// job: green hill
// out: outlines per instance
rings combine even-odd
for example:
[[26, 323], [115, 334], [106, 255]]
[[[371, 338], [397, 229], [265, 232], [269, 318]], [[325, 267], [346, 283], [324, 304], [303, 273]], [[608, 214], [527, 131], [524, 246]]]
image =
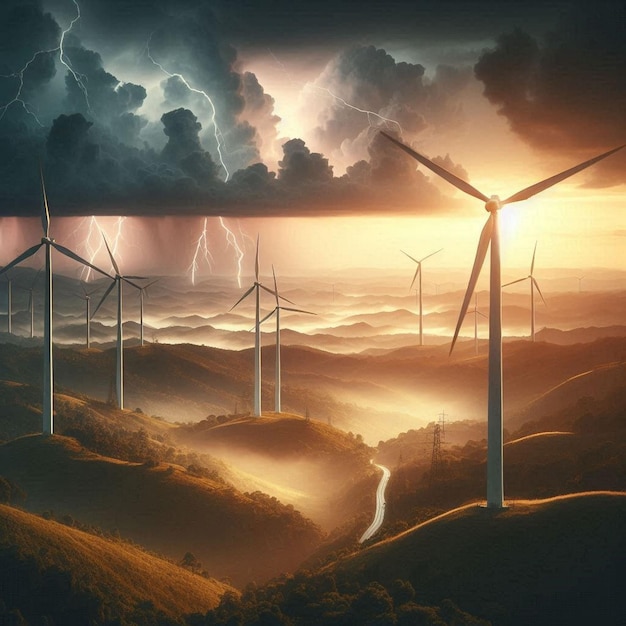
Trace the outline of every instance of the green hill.
[[228, 577], [238, 586], [253, 580], [260, 581], [294, 569], [314, 549], [321, 539], [321, 531], [291, 507], [280, 504], [277, 500], [259, 492], [243, 494], [221, 481], [211, 479], [172, 464], [132, 463], [106, 457], [90, 452], [73, 439], [56, 435], [51, 437], [35, 436], [23, 437], [0, 446], [0, 473], [27, 493], [23, 506], [32, 512], [53, 511], [57, 517], [69, 515], [84, 523], [109, 531], [115, 528], [121, 536], [179, 561], [186, 552], [192, 552], [201, 562], [209, 574], [218, 578]]
[[49, 618], [47, 623], [64, 624], [112, 623], [116, 620], [151, 623], [150, 618], [169, 618], [171, 624], [184, 614], [204, 612], [216, 606], [225, 591], [233, 591], [232, 587], [196, 574], [121, 541], [98, 536], [0, 504], [0, 596], [5, 608], [0, 610], [0, 623], [19, 623], [9, 621], [9, 615], [17, 610], [31, 623], [43, 623], [42, 617]]

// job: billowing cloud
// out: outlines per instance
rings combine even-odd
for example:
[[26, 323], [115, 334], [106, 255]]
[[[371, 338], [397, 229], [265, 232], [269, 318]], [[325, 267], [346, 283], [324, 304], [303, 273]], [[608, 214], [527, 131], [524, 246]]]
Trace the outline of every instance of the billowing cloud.
[[[581, 160], [624, 143], [626, 139], [626, 86], [626, 40], [623, 29], [626, 18], [626, 10], [623, 2], [582, 3], [560, 26], [543, 38], [535, 38], [519, 28], [498, 37], [496, 47], [485, 52], [475, 67], [476, 77], [483, 82], [485, 95], [508, 120], [513, 131], [536, 148], [566, 155], [579, 154]], [[592, 169], [593, 184], [600, 186], [626, 182], [626, 154], [618, 154]]]
[[324, 149], [334, 156], [340, 155], [349, 161], [364, 158], [369, 144], [371, 128], [384, 128], [402, 132], [409, 139], [427, 131], [436, 131], [460, 124], [463, 118], [459, 95], [470, 79], [469, 68], [439, 67], [433, 77], [427, 77], [423, 65], [397, 61], [384, 50], [373, 46], [356, 46], [342, 52], [331, 61], [311, 88], [316, 94], [316, 98], [326, 97], [328, 104], [319, 117], [316, 138]]

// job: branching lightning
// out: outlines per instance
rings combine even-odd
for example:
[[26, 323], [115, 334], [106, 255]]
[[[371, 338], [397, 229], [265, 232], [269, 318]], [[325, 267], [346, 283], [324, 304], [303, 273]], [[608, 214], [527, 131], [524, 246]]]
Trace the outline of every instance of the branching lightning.
[[241, 288], [241, 282], [242, 262], [244, 257], [244, 253], [238, 242], [234, 233], [229, 229], [224, 220], [220, 215], [219, 220], [220, 224], [226, 233], [226, 239], [228, 246], [231, 246], [235, 252], [237, 259], [237, 280], [239, 288]]
[[191, 265], [188, 270], [190, 272], [192, 284], [195, 285], [195, 281], [196, 273], [199, 268], [199, 263], [203, 258], [212, 271], [212, 265], [214, 260], [208, 245], [208, 218], [204, 217], [203, 228], [201, 233], [197, 240], [194, 254]]
[[18, 83], [16, 92], [12, 99], [5, 104], [0, 106], [0, 120], [3, 119], [8, 109], [14, 104], [19, 104], [24, 110], [28, 114], [33, 118], [38, 125], [44, 127], [36, 114], [28, 103], [22, 99], [22, 92], [24, 85], [24, 74], [35, 60], [41, 55], [59, 52], [59, 60], [67, 69], [72, 75], [84, 95], [88, 110], [91, 110], [86, 87], [83, 81], [83, 77], [72, 68], [71, 64], [65, 55], [63, 46], [65, 37], [72, 29], [75, 24], [81, 17], [80, 8], [76, 0], [72, 0], [76, 8], [77, 14], [71, 21], [67, 28], [62, 31], [58, 47], [47, 50], [40, 50], [36, 52], [32, 56], [20, 70], [11, 74], [4, 75], [0, 75], [0, 78], [11, 79], [17, 79]]
[[228, 181], [230, 174], [223, 157], [222, 150], [224, 143], [223, 135], [217, 123], [216, 116], [217, 115], [215, 106], [210, 96], [203, 90], [192, 87], [185, 77], [179, 73], [172, 73], [167, 70], [158, 62], [154, 59], [150, 51], [150, 47], [151, 35], [146, 45], [146, 53], [151, 62], [166, 75], [171, 78], [175, 77], [182, 81], [185, 86], [192, 92], [202, 96], [209, 104], [211, 111], [211, 116], [210, 120], [214, 130], [214, 136], [216, 141], [218, 157], [221, 165], [225, 173], [225, 181]]
[[[79, 228], [84, 227], [88, 230], [84, 240], [85, 252], [85, 256], [91, 263], [95, 263], [95, 259], [104, 248], [104, 243], [102, 235], [103, 228], [94, 215], [88, 218], [84, 218]], [[127, 217], [119, 216], [116, 220], [114, 227], [113, 235], [111, 238], [111, 247], [113, 255], [117, 258], [119, 246], [123, 238], [123, 224]], [[81, 269], [81, 280], [88, 281], [90, 280], [92, 269], [86, 266]]]
[[398, 121], [383, 116], [373, 111], [362, 109], [351, 104], [342, 98], [336, 95], [328, 88], [313, 85], [312, 87], [317, 90], [326, 92], [329, 95], [336, 101], [340, 103], [344, 106], [351, 109], [364, 114], [367, 116], [369, 126], [375, 126], [372, 122], [372, 118], [376, 118], [387, 127], [390, 125], [395, 125], [402, 134], [402, 128]]

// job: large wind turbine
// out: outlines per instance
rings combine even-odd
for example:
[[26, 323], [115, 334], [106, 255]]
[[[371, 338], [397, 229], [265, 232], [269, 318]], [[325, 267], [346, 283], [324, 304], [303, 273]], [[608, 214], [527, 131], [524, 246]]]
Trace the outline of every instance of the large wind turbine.
[[45, 245], [45, 273], [46, 277], [45, 288], [44, 312], [43, 373], [43, 399], [42, 406], [43, 434], [53, 434], [54, 430], [53, 423], [53, 410], [54, 406], [53, 397], [54, 382], [53, 369], [53, 348], [52, 325], [53, 299], [52, 256], [52, 247], [64, 255], [110, 278], [109, 274], [84, 259], [67, 248], [58, 244], [49, 237], [50, 217], [43, 175], [40, 170], [43, 199], [42, 218], [43, 235], [41, 242], [28, 249], [3, 268], [0, 272], [1, 275], [36, 253], [41, 247]]
[[417, 268], [410, 286], [409, 289], [410, 291], [417, 278], [418, 282], [418, 293], [419, 315], [419, 345], [423, 347], [423, 318], [422, 295], [422, 275], [421, 266], [423, 261], [441, 251], [443, 249], [440, 249], [418, 260], [401, 250], [401, 252], [417, 264]]
[[254, 414], [257, 418], [261, 416], [261, 357], [260, 334], [260, 288], [273, 295], [276, 293], [259, 282], [259, 237], [257, 236], [255, 263], [255, 280], [253, 284], [231, 308], [229, 311], [231, 311], [250, 294], [256, 290], [255, 325], [255, 364], [254, 395], [253, 404]]
[[121, 275], [118, 265], [113, 255], [103, 232], [103, 239], [113, 267], [115, 274], [112, 282], [103, 295], [91, 317], [93, 318], [103, 303], [116, 285], [118, 298], [117, 305], [117, 332], [116, 353], [117, 357], [116, 362], [116, 391], [119, 409], [123, 411], [124, 405], [124, 379], [123, 356], [123, 293], [122, 284], [124, 281], [140, 291], [142, 288], [130, 279], [145, 279], [145, 277], [137, 276], [125, 276]]
[[489, 216], [480, 236], [477, 252], [452, 342], [450, 353], [455, 343], [489, 247], [491, 247], [490, 283], [488, 397], [487, 507], [501, 509], [504, 505], [503, 474], [502, 373], [501, 286], [500, 248], [499, 227], [499, 211], [504, 205], [526, 200], [622, 149], [626, 144], [602, 154], [522, 190], [503, 200], [495, 195], [488, 197], [467, 182], [458, 177], [389, 135], [381, 131], [384, 136], [426, 167], [461, 191], [484, 202]]
[[315, 313], [299, 309], [281, 306], [278, 299], [281, 298], [292, 304], [294, 303], [279, 295], [274, 267], [272, 264], [272, 269], [274, 284], [274, 293], [276, 300], [276, 307], [258, 323], [261, 324], [275, 314], [276, 316], [276, 353], [275, 376], [275, 413], [281, 413], [281, 355], [280, 332], [280, 310], [316, 315]]
[[530, 282], [531, 322], [531, 338], [532, 342], [535, 342], [535, 303], [534, 290], [536, 289], [545, 305], [547, 306], [544, 298], [537, 282], [533, 276], [537, 243], [535, 243], [531, 264], [529, 276], [501, 285], [504, 287], [528, 280]]

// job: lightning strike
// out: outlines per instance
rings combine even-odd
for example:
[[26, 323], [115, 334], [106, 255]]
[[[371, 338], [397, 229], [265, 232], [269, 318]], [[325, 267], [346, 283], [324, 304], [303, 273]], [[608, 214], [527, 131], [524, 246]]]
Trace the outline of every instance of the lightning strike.
[[208, 222], [208, 218], [204, 218], [202, 231], [197, 241], [192, 262], [188, 270], [191, 274], [191, 280], [193, 285], [195, 285], [195, 280], [196, 274], [199, 269], [200, 260], [203, 259], [208, 264], [210, 270], [212, 270], [212, 265], [214, 260], [208, 245], [208, 231], [207, 226]]
[[371, 127], [375, 126], [372, 122], [372, 118], [377, 118], [380, 123], [376, 125], [382, 123], [386, 128], [390, 125], [395, 125], [402, 134], [402, 128], [398, 121], [383, 116], [373, 111], [362, 109], [351, 104], [342, 98], [336, 95], [328, 88], [312, 85], [313, 88], [325, 92], [333, 99], [348, 108], [364, 114], [367, 116], [368, 124]]
[[[94, 215], [84, 219], [79, 227], [83, 226], [87, 229], [87, 233], [84, 238], [85, 256], [93, 265], [96, 258], [104, 248], [102, 233], [104, 232], [103, 228]], [[127, 217], [121, 216], [116, 219], [113, 236], [109, 236], [112, 252], [117, 258], [120, 241], [123, 239], [123, 224]], [[81, 280], [88, 282], [91, 276], [92, 269], [84, 266], [81, 271]]]
[[41, 55], [49, 54], [59, 52], [59, 61], [71, 73], [84, 95], [88, 110], [91, 111], [86, 87], [83, 81], [83, 77], [72, 68], [70, 62], [65, 55], [63, 46], [65, 37], [72, 29], [75, 24], [81, 17], [80, 8], [76, 0], [72, 0], [77, 10], [77, 14], [71, 21], [67, 28], [62, 31], [58, 46], [52, 49], [36, 51], [23, 67], [16, 72], [4, 75], [0, 75], [0, 78], [9, 79], [17, 79], [18, 83], [16, 92], [12, 99], [5, 104], [0, 106], [0, 121], [3, 119], [8, 109], [14, 104], [19, 104], [27, 114], [31, 116], [40, 127], [44, 126], [33, 109], [26, 101], [22, 99], [22, 93], [24, 86], [24, 77], [25, 73], [35, 60]]
[[244, 257], [244, 253], [237, 241], [235, 234], [227, 226], [222, 216], [219, 216], [219, 223], [226, 233], [226, 240], [229, 247], [232, 247], [235, 252], [237, 259], [237, 277], [238, 287], [241, 288], [241, 282], [242, 262]]
[[151, 35], [146, 45], [146, 53], [151, 62], [166, 75], [171, 78], [175, 77], [182, 81], [185, 86], [192, 92], [202, 96], [209, 104], [211, 111], [211, 115], [210, 120], [214, 130], [214, 136], [216, 141], [218, 157], [221, 165], [225, 173], [225, 182], [229, 180], [230, 173], [225, 163], [222, 151], [224, 144], [224, 140], [223, 135], [217, 123], [216, 116], [217, 114], [215, 106], [210, 96], [203, 90], [192, 87], [185, 77], [179, 73], [172, 73], [167, 70], [157, 61], [153, 57], [150, 51], [150, 47]]

